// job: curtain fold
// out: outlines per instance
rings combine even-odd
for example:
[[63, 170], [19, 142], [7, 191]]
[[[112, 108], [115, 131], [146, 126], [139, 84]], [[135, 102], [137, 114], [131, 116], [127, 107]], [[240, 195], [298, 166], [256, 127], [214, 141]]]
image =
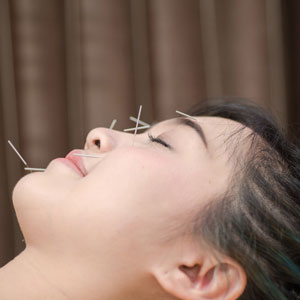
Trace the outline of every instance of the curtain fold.
[[241, 95], [254, 99], [263, 105], [267, 106], [270, 100], [269, 95], [268, 69], [269, 63], [267, 52], [266, 12], [265, 2], [260, 0], [247, 1], [231, 0], [226, 1], [216, 1], [216, 8], [218, 28], [219, 46], [221, 49], [221, 67], [223, 86], [223, 94], [236, 96]]
[[63, 5], [63, 1], [31, 0], [24, 1], [11, 1], [12, 33], [14, 59], [16, 91], [17, 97], [17, 106], [19, 117], [20, 148], [24, 157], [28, 158], [28, 163], [34, 167], [45, 167], [49, 160], [61, 155], [67, 150], [68, 145], [66, 96], [64, 58]]
[[131, 35], [130, 12], [130, 1], [118, 0], [109, 1], [103, 0], [81, 1], [82, 17], [82, 76], [83, 88], [85, 128], [86, 133], [94, 127], [109, 127], [114, 117], [118, 120], [115, 129], [121, 129], [126, 123], [130, 112], [134, 110], [134, 84]]
[[119, 120], [114, 129], [121, 130], [135, 125], [128, 119], [130, 115], [137, 116], [139, 106], [143, 105], [141, 120], [149, 123], [176, 116], [175, 109], [184, 111], [193, 104], [208, 97], [233, 96], [249, 98], [271, 110], [280, 122], [281, 126], [290, 132], [299, 132], [300, 106], [299, 102], [300, 86], [298, 82], [300, 67], [299, 53], [300, 1], [268, 0], [92, 0], [1, 0], [0, 5], [0, 161], [0, 261], [1, 267], [23, 250], [25, 246], [12, 204], [12, 190], [17, 181], [25, 174], [24, 165], [9, 146], [7, 140], [11, 140], [31, 167], [46, 167], [53, 158], [65, 156], [72, 149], [83, 148], [86, 136], [93, 127], [109, 127], [113, 119]]
[[199, 1], [195, 0], [186, 1], [178, 0], [153, 0], [148, 2], [149, 18], [149, 32], [151, 65], [152, 77], [153, 101], [155, 113], [159, 119], [174, 117], [176, 109], [181, 110], [200, 99], [206, 96], [203, 69], [201, 41], [201, 32], [199, 24]]

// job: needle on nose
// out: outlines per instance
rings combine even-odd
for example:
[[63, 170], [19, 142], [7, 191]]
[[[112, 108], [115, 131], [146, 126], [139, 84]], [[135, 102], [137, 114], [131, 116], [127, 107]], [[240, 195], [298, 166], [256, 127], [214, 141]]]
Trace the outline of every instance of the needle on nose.
[[[138, 123], [145, 126], [149, 126], [151, 125], [141, 120], [139, 120]], [[132, 116], [131, 116], [128, 118], [132, 121], [136, 122], [137, 120], [138, 119]]]
[[138, 116], [135, 129], [134, 135], [133, 139], [132, 146], [134, 145], [135, 138], [137, 130], [140, 117], [142, 108], [142, 105], [140, 105]]
[[[144, 125], [146, 126], [137, 127], [138, 130], [143, 129], [149, 128], [152, 126], [148, 125]], [[126, 132], [135, 130], [135, 128], [129, 128], [122, 130]]]
[[117, 119], [114, 119], [111, 124], [110, 126], [110, 130], [111, 128], [112, 130], [115, 125], [117, 121]]

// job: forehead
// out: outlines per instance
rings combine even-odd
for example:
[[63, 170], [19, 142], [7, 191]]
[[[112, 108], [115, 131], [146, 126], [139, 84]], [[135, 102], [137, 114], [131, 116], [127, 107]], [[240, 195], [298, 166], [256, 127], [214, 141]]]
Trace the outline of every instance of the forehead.
[[[226, 137], [226, 135], [230, 135], [239, 130], [243, 128], [247, 131], [252, 131], [240, 123], [232, 120], [220, 117], [203, 116], [193, 117], [193, 121], [194, 119], [203, 129], [205, 134], [209, 137], [217, 137], [214, 135], [222, 136]], [[180, 125], [175, 121], [180, 118], [171, 118], [173, 119], [168, 119], [160, 122], [155, 125], [160, 128], [166, 130], [170, 130], [175, 128]]]
[[[233, 151], [240, 150], [241, 153], [243, 150], [248, 149], [246, 145], [250, 145], [250, 139], [248, 138], [251, 134], [252, 130], [238, 122], [228, 119], [220, 117], [202, 116], [194, 117], [196, 121], [202, 128], [208, 144], [208, 149], [211, 155], [214, 156], [220, 154], [224, 154], [224, 151], [230, 150]], [[159, 131], [165, 131], [174, 130], [184, 135], [193, 136], [193, 130], [183, 125], [178, 125], [176, 121], [179, 118], [173, 118], [162, 121], [155, 125], [156, 128], [159, 128]], [[229, 152], [227, 155], [231, 155]]]

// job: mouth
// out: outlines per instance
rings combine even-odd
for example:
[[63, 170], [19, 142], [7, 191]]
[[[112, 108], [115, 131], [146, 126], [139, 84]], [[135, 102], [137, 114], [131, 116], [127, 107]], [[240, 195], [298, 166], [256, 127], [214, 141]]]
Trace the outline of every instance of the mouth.
[[83, 177], [87, 175], [87, 171], [84, 165], [82, 158], [80, 156], [76, 156], [72, 154], [77, 153], [83, 154], [81, 150], [72, 150], [70, 153], [69, 152], [65, 158], [65, 159], [69, 161], [79, 170]]

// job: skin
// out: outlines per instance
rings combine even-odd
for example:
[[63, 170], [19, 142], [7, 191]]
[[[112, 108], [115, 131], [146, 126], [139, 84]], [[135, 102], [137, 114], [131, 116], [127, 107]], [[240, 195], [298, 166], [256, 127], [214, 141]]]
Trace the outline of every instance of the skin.
[[[220, 299], [235, 300], [242, 293], [246, 285], [246, 276], [243, 268], [234, 261], [217, 253], [191, 235], [188, 224], [194, 214], [218, 194], [225, 191], [233, 167], [224, 141], [240, 124], [230, 120], [214, 117], [197, 117], [205, 133], [208, 143], [208, 151], [193, 128], [176, 124], [174, 118], [159, 123], [148, 131], [154, 136], [158, 136], [172, 146], [172, 150], [149, 140], [147, 133], [138, 134], [132, 146], [133, 134], [102, 128], [96, 128], [89, 132], [84, 148], [86, 154], [98, 154], [100, 158], [82, 158], [88, 173], [84, 178], [59, 161], [51, 161], [45, 172], [30, 173], [19, 180], [13, 191], [13, 203], [26, 243], [26, 249], [0, 270], [0, 299], [91, 299], [117, 300], [154, 299]], [[100, 150], [95, 142], [98, 138], [101, 142]]]

